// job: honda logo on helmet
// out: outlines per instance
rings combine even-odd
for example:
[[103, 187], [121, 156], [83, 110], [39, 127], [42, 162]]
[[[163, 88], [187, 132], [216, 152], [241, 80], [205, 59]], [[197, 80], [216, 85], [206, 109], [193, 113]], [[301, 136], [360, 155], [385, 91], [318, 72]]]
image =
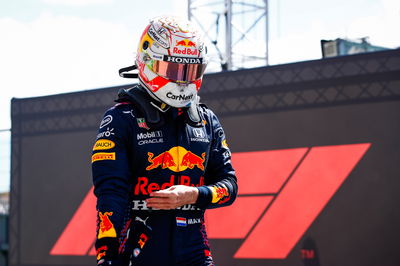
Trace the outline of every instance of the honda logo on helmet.
[[166, 55], [164, 55], [163, 61], [171, 62], [175, 63], [188, 64], [203, 64], [203, 59], [201, 58], [193, 58], [181, 57], [177, 57]]

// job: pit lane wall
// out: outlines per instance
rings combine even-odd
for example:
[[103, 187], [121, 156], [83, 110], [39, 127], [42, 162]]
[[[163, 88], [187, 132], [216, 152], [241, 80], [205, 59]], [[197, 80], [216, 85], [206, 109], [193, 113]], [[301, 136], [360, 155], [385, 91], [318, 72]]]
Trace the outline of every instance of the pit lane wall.
[[[398, 247], [400, 216], [398, 209], [400, 180], [398, 167], [400, 152], [400, 50], [388, 51], [206, 75], [201, 92], [202, 100], [217, 113], [225, 128], [239, 180], [239, 197], [233, 206], [207, 212], [207, 225], [214, 258], [218, 266], [319, 265], [365, 266], [370, 265], [398, 265], [400, 258]], [[111, 106], [118, 90], [122, 86], [35, 98], [12, 99], [12, 165], [9, 262], [11, 266], [47, 266], [94, 265], [93, 248], [95, 225], [94, 199], [91, 190], [90, 155], [99, 122], [104, 111]]]

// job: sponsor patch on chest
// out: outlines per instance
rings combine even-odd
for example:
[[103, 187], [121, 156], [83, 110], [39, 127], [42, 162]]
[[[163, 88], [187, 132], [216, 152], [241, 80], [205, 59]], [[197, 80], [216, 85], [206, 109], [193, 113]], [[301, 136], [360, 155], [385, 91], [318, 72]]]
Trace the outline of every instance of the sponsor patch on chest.
[[164, 142], [163, 133], [161, 130], [157, 130], [159, 131], [142, 132], [137, 134], [137, 137], [138, 145], [155, 144]]
[[190, 140], [194, 142], [203, 142], [208, 143], [210, 142], [203, 128], [192, 128], [191, 136]]

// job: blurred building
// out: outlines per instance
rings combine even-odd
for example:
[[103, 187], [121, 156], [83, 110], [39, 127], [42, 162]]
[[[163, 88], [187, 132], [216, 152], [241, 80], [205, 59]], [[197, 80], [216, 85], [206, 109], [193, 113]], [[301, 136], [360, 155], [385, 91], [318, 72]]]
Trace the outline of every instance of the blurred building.
[[0, 214], [8, 214], [9, 210], [9, 192], [4, 192], [0, 193]]
[[7, 261], [8, 253], [8, 224], [9, 202], [9, 193], [7, 192], [3, 192], [5, 193], [0, 193], [0, 265], [8, 265]]
[[369, 41], [367, 37], [361, 39], [358, 41], [354, 40], [342, 39], [338, 38], [335, 40], [321, 40], [322, 58], [332, 57], [346, 55], [356, 54], [370, 52], [380, 51], [384, 50], [388, 50], [388, 48], [372, 45]]

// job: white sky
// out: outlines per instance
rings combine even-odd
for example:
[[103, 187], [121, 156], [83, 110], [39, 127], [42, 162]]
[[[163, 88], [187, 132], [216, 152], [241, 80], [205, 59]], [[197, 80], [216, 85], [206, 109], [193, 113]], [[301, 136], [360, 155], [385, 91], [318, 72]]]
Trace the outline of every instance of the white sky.
[[[92, 89], [130, 83], [133, 81], [120, 78], [116, 72], [119, 68], [133, 64], [137, 40], [149, 19], [155, 16], [167, 14], [186, 16], [187, 8], [186, 0], [165, 1], [161, 0], [136, 1], [128, 0], [18, 0], [14, 1], [0, 0], [0, 87], [1, 91], [0, 104], [0, 129], [11, 128], [10, 113], [10, 101], [12, 97], [20, 98]], [[371, 44], [392, 48], [400, 47], [400, 0], [337, 0], [333, 1], [321, 0], [270, 0], [270, 22], [269, 26], [270, 32], [269, 57], [270, 65], [321, 58], [320, 39], [348, 38], [353, 39], [369, 36]], [[0, 192], [8, 190], [9, 184], [8, 176], [2, 173], [9, 172], [9, 160], [5, 160], [4, 151], [0, 156]], [[0, 145], [10, 140], [2, 133], [0, 137]]]

